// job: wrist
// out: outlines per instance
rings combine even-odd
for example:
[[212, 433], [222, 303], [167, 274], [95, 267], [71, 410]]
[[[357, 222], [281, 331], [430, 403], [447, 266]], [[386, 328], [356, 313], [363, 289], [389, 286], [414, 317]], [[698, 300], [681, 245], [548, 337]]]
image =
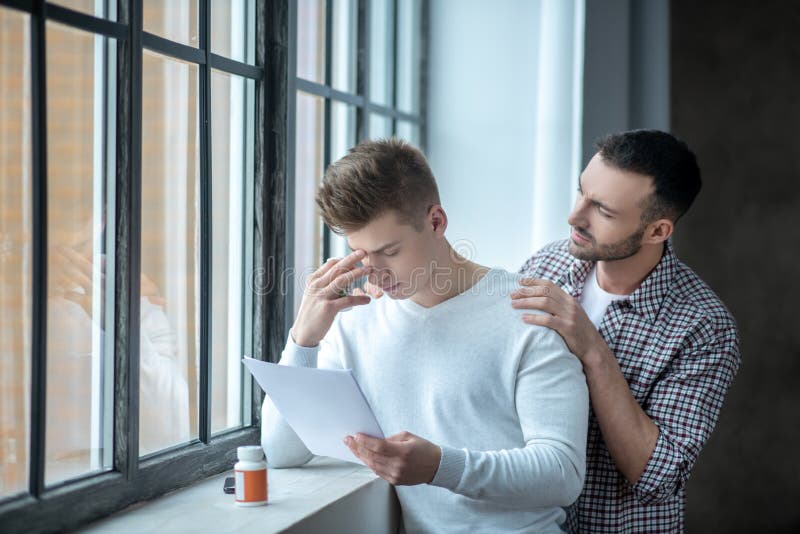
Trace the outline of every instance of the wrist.
[[600, 346], [594, 346], [585, 352], [581, 359], [584, 367], [584, 371], [587, 376], [606, 372], [617, 365], [616, 359], [608, 346], [604, 343]]
[[298, 330], [294, 327], [292, 327], [289, 332], [292, 340], [295, 344], [301, 347], [308, 348], [312, 348], [318, 346], [320, 341], [308, 336], [303, 333], [302, 330], [298, 332]]

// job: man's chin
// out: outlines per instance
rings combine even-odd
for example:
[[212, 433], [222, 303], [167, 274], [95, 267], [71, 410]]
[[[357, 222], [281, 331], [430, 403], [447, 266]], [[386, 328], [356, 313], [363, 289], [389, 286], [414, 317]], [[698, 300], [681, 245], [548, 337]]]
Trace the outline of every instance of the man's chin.
[[584, 247], [577, 244], [570, 238], [568, 246], [568, 250], [571, 255], [578, 259], [586, 261], [587, 260], [591, 261], [594, 256], [592, 249], [588, 247]]

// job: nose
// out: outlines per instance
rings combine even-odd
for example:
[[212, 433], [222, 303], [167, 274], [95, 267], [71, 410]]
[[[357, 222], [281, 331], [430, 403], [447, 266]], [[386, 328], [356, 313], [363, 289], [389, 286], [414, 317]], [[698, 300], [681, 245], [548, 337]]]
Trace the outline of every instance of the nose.
[[573, 209], [568, 218], [568, 224], [571, 226], [585, 228], [588, 226], [588, 222], [585, 216], [585, 210], [589, 203], [580, 198], [578, 198]]

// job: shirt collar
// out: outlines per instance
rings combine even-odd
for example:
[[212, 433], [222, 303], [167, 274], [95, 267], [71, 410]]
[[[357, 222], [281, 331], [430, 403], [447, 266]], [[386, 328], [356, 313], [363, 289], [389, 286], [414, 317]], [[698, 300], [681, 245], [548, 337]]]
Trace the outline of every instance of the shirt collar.
[[[640, 313], [651, 323], [655, 322], [664, 299], [674, 277], [677, 267], [677, 258], [672, 247], [671, 238], [665, 242], [664, 250], [661, 260], [640, 285], [628, 298], [632, 308]], [[559, 280], [559, 285], [575, 298], [579, 298], [583, 291], [587, 277], [595, 263], [574, 258], [568, 270]]]

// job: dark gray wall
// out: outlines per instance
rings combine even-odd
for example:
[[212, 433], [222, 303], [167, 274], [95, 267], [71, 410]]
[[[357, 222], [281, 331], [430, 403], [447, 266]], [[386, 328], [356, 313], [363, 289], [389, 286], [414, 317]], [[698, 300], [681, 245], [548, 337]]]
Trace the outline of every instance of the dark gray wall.
[[673, 0], [671, 10], [671, 129], [697, 152], [705, 184], [691, 212], [678, 224], [674, 240], [678, 254], [716, 290], [737, 318], [743, 338], [743, 363], [712, 438], [701, 455], [688, 486], [687, 527], [689, 532], [800, 532], [800, 309], [800, 148], [800, 2], [789, 0]]

